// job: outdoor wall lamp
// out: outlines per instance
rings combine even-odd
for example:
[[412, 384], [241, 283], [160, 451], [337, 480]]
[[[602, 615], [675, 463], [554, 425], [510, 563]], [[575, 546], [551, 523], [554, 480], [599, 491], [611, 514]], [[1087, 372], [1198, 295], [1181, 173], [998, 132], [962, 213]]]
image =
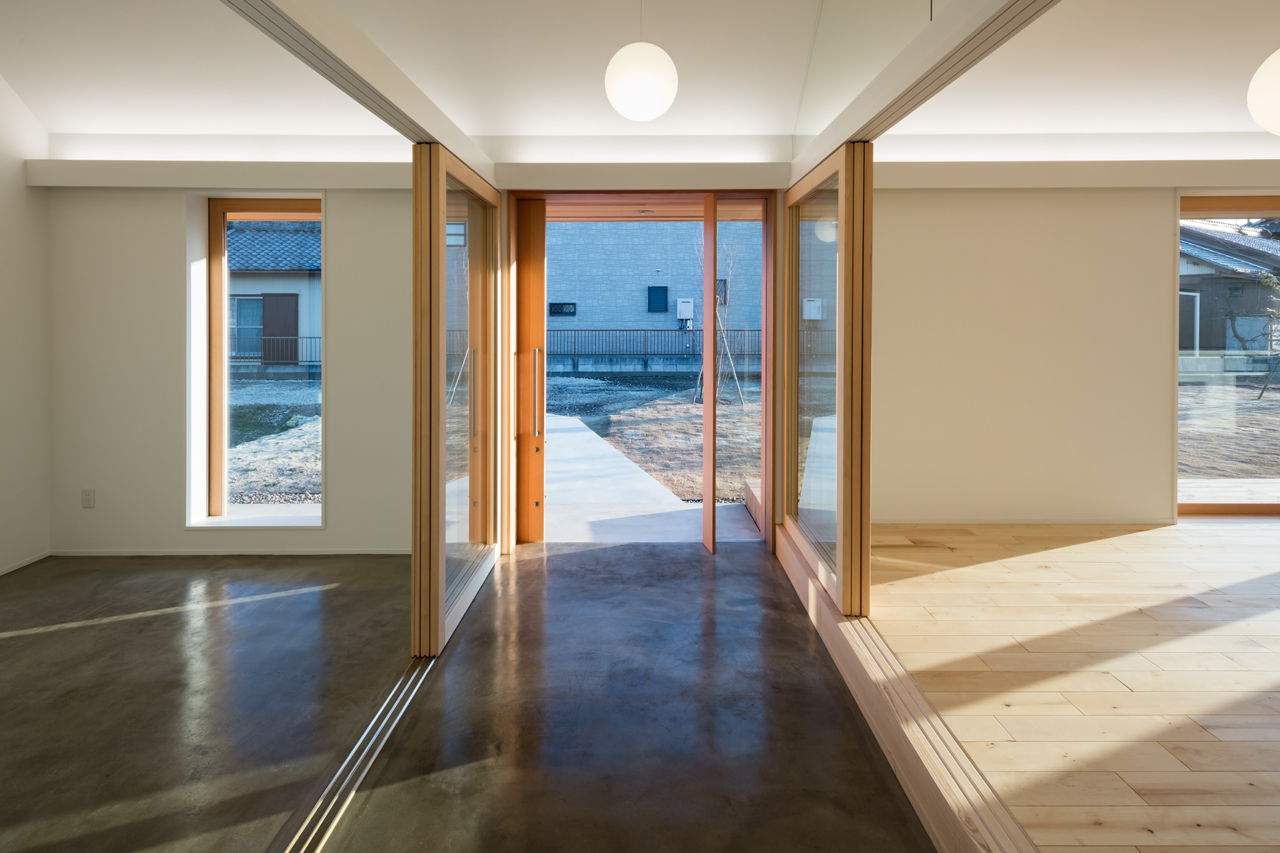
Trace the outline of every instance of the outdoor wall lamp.
[[1273, 134], [1280, 135], [1280, 50], [1277, 50], [1259, 66], [1252, 78], [1247, 93], [1247, 103], [1250, 114], [1262, 128]]

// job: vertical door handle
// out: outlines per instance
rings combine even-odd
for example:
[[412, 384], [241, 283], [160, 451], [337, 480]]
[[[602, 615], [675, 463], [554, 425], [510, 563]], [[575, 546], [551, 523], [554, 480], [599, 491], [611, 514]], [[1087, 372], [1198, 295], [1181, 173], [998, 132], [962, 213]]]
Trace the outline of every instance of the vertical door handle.
[[476, 397], [475, 374], [475, 366], [476, 350], [473, 348], [468, 351], [468, 382], [469, 418], [472, 438], [478, 436], [478, 430], [476, 420]]
[[540, 361], [541, 351], [538, 347], [533, 350], [533, 391], [532, 395], [533, 421], [533, 434], [535, 438], [540, 436], [539, 412], [540, 388]]

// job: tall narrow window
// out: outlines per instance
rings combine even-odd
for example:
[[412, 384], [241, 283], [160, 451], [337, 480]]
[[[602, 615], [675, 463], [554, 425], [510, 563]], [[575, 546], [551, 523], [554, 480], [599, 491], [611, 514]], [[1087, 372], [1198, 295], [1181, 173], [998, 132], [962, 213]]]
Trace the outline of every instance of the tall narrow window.
[[322, 332], [322, 228], [319, 199], [210, 199], [208, 467], [208, 516], [280, 519], [318, 523], [322, 496], [321, 412], [323, 363]]
[[1280, 198], [1185, 198], [1179, 232], [1178, 331], [1178, 498], [1181, 512], [1280, 511]]

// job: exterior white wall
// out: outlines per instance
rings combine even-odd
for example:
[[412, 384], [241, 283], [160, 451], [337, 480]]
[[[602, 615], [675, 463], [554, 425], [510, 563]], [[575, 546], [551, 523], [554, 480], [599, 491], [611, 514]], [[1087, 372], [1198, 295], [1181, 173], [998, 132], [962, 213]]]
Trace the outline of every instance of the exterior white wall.
[[273, 275], [264, 273], [236, 273], [232, 272], [228, 285], [229, 295], [257, 295], [265, 293], [298, 294], [298, 333], [300, 337], [322, 336], [322, 281], [318, 278], [309, 278], [307, 274], [291, 273]]
[[47, 155], [48, 138], [43, 128], [9, 86], [0, 78], [0, 304], [0, 537], [0, 574], [48, 554], [50, 547], [49, 469], [50, 465], [49, 350], [45, 262], [46, 248], [46, 190], [26, 187], [23, 159]]
[[[53, 330], [53, 551], [60, 553], [408, 552], [410, 534], [411, 326], [411, 220], [409, 192], [345, 190], [328, 192], [324, 199], [326, 340], [325, 453], [325, 527], [317, 529], [259, 530], [240, 528], [186, 529], [186, 339], [189, 194], [182, 190], [61, 189], [49, 191], [51, 326]], [[97, 508], [85, 511], [78, 506], [81, 487], [97, 489]]]
[[986, 522], [1168, 522], [1175, 513], [1177, 200], [1173, 189], [878, 190], [876, 196], [873, 352], [872, 515], [876, 521]]

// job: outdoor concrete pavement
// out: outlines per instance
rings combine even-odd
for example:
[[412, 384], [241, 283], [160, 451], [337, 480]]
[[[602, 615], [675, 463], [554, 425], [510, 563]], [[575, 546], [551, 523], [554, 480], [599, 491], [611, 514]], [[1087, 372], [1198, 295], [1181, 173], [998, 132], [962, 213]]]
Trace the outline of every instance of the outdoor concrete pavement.
[[[546, 447], [544, 540], [550, 542], [701, 542], [702, 505], [686, 503], [575, 417], [548, 414], [546, 426]], [[760, 539], [759, 533], [744, 504], [717, 506], [717, 538], [724, 541]]]

